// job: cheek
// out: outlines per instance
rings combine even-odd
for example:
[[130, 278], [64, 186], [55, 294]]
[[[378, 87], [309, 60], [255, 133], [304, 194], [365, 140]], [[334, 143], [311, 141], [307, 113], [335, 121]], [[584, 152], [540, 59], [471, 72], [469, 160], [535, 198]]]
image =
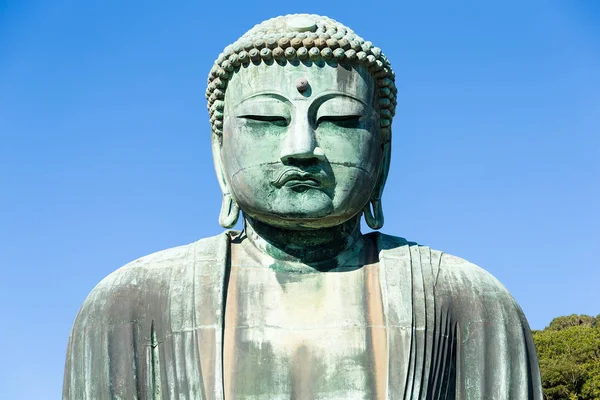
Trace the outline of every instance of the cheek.
[[378, 168], [382, 158], [381, 142], [378, 135], [365, 130], [358, 130], [347, 134], [323, 135], [319, 140], [319, 145], [322, 146], [329, 162], [333, 164], [340, 164], [352, 166], [361, 169], [375, 177], [377, 176]]
[[230, 180], [235, 173], [241, 169], [239, 157], [237, 156], [238, 152], [236, 145], [226, 138], [224, 132], [223, 143], [221, 149], [221, 158], [223, 166], [225, 173], [229, 180]]
[[335, 138], [331, 137], [322, 139], [328, 148], [326, 152], [328, 159], [331, 164], [335, 176], [336, 184], [334, 200], [336, 208], [340, 208], [357, 211], [361, 209], [368, 201], [378, 179], [379, 172], [383, 157], [380, 136], [368, 131], [357, 131], [350, 135], [339, 136]]
[[336, 208], [347, 208], [356, 211], [360, 210], [367, 202], [371, 196], [374, 187], [376, 183], [376, 177], [362, 168], [339, 165], [334, 170], [336, 177], [336, 181], [335, 194], [333, 198]]
[[275, 162], [279, 160], [280, 144], [278, 138], [269, 138], [252, 133], [247, 127], [240, 123], [233, 123], [229, 120], [224, 127], [222, 150], [221, 151], [223, 163], [226, 167], [226, 171], [230, 177], [240, 171], [245, 169], [271, 165]]

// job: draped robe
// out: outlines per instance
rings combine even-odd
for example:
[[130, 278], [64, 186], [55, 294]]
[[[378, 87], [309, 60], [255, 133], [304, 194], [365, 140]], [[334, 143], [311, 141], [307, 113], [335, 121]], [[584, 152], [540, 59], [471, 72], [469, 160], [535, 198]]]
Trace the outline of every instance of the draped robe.
[[[155, 253], [132, 262], [114, 272], [96, 286], [85, 301], [76, 319], [69, 339], [63, 393], [63, 400], [120, 399], [208, 399], [223, 400], [223, 338], [231, 231], [190, 244]], [[503, 286], [486, 271], [462, 259], [399, 238], [373, 232], [370, 236], [379, 251], [378, 285], [383, 311], [384, 332], [379, 343], [377, 380], [382, 387], [377, 398], [396, 399], [512, 399], [517, 400], [542, 399], [538, 362], [530, 330], [521, 309]]]

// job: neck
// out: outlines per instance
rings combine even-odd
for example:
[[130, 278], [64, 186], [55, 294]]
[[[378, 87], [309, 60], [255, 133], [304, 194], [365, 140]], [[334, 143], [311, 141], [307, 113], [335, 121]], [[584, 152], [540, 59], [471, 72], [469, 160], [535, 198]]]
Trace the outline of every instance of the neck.
[[277, 260], [299, 262], [309, 264], [332, 260], [355, 244], [361, 236], [360, 227], [360, 214], [341, 224], [330, 228], [297, 230], [280, 228], [265, 224], [244, 214], [244, 230], [249, 241], [259, 250]]

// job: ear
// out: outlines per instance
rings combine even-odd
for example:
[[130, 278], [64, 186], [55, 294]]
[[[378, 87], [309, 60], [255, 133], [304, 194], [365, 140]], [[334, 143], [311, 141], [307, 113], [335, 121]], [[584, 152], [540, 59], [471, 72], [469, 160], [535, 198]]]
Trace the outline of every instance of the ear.
[[229, 184], [226, 178], [221, 156], [222, 140], [223, 140], [222, 136], [217, 135], [213, 133], [212, 136], [212, 150], [214, 166], [216, 174], [221, 190], [223, 194], [229, 193]]
[[372, 198], [381, 199], [384, 190], [385, 184], [387, 179], [390, 166], [391, 156], [391, 139], [382, 145], [383, 157], [380, 169], [378, 180], [375, 187], [373, 191]]
[[384, 217], [381, 199], [387, 178], [389, 170], [391, 158], [391, 140], [389, 140], [382, 144], [383, 159], [381, 163], [378, 178], [376, 184], [372, 192], [370, 200], [364, 208], [363, 210], [366, 223], [371, 228], [376, 230], [381, 228], [384, 223]]
[[219, 223], [224, 228], [229, 229], [234, 227], [239, 217], [239, 208], [232, 196], [229, 189], [229, 184], [227, 180], [221, 156], [222, 142], [222, 137], [213, 134], [212, 141], [213, 160], [218, 181], [222, 191], [223, 196], [221, 209], [219, 217]]

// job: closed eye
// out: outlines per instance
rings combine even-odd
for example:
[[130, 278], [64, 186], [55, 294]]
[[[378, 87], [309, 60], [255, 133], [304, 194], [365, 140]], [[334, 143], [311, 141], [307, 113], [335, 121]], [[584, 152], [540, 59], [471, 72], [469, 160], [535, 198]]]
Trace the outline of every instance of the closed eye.
[[363, 115], [336, 115], [322, 116], [318, 118], [317, 125], [321, 124], [323, 122], [328, 122], [333, 123], [339, 126], [345, 127], [349, 127], [358, 125]]
[[278, 126], [287, 126], [288, 122], [287, 118], [277, 115], [242, 115], [237, 118], [242, 118], [247, 120], [259, 122], [266, 122], [271, 123]]

